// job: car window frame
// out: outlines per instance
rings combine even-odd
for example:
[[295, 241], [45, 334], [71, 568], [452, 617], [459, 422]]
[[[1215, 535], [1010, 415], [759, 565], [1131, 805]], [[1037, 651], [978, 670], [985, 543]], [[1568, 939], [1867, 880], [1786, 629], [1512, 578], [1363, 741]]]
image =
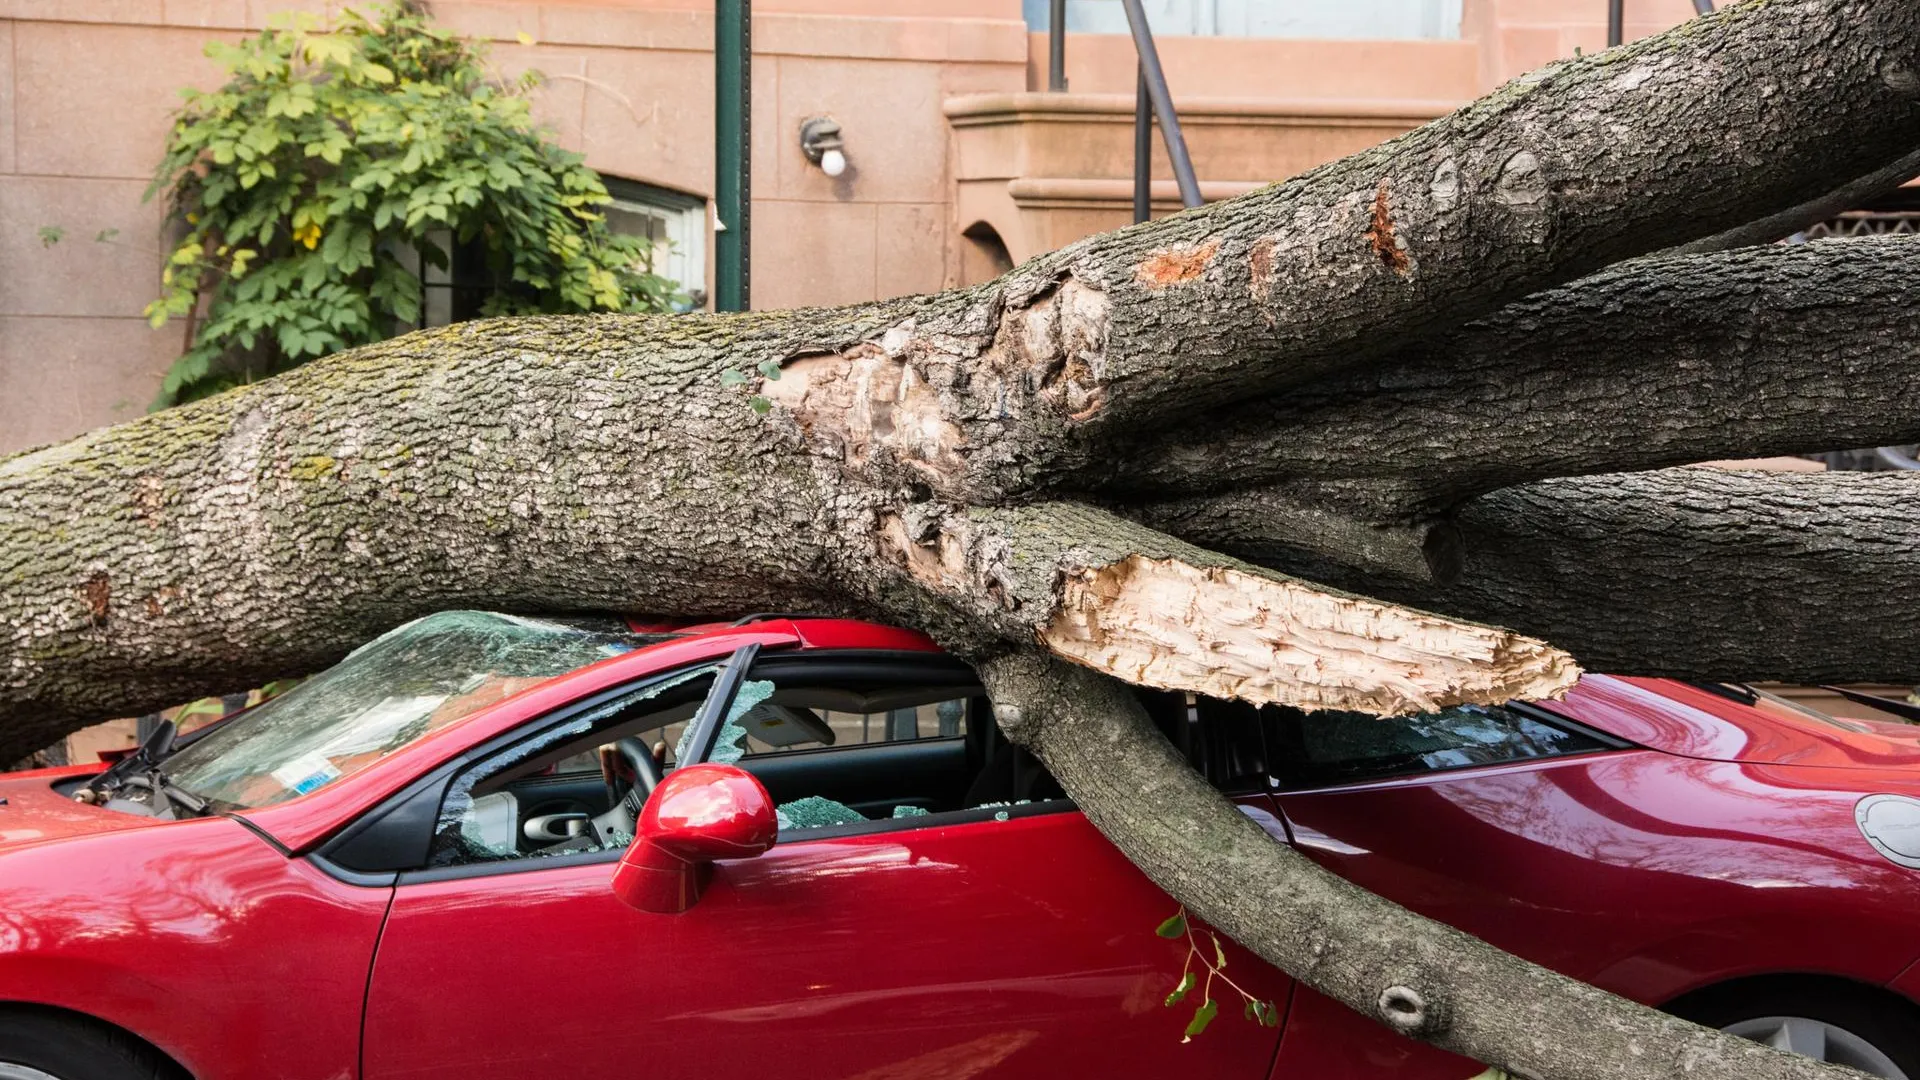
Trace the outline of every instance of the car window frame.
[[[408, 830], [425, 828], [422, 859], [430, 856], [432, 832], [452, 779], [471, 769], [479, 768], [587, 712], [602, 708], [655, 684], [706, 668], [715, 669], [717, 681], [735, 656], [748, 649], [759, 652], [761, 643], [750, 643], [723, 657], [711, 657], [642, 675], [552, 709], [447, 760], [366, 811], [306, 858], [335, 879], [358, 885], [402, 885], [455, 878], [618, 861], [622, 850], [607, 850], [536, 859], [528, 858], [435, 867], [420, 865], [409, 868], [367, 871], [342, 860], [342, 855], [357, 843], [368, 843], [366, 832], [379, 829], [391, 814], [412, 812], [423, 802], [432, 807], [420, 824], [403, 820], [393, 827]], [[420, 842], [420, 837], [408, 835], [406, 843]], [[709, 700], [719, 684], [708, 691]]]
[[[960, 676], [952, 685], [975, 692], [967, 696], [989, 697], [975, 668], [952, 654], [906, 650], [817, 650], [758, 657], [743, 669], [741, 678], [732, 683], [726, 703], [714, 711], [723, 720], [742, 684], [749, 678], [774, 679], [782, 668], [799, 668], [811, 680], [831, 680], [835, 664], [843, 670], [859, 670], [862, 675], [901, 673], [902, 682], [921, 672]], [[775, 846], [990, 821], [1002, 821], [1077, 811], [1077, 804], [1069, 797], [965, 808], [959, 810], [781, 831]], [[843, 747], [819, 747], [788, 753], [807, 754], [857, 753], [868, 746], [887, 745], [882, 743]], [[717, 718], [703, 751], [689, 757], [687, 764], [705, 763], [709, 758], [721, 723]], [[989, 711], [983, 720], [991, 726], [991, 738], [1006, 739]], [[966, 736], [937, 736], [912, 742], [962, 740]], [[767, 671], [758, 666], [764, 663], [775, 670]]]

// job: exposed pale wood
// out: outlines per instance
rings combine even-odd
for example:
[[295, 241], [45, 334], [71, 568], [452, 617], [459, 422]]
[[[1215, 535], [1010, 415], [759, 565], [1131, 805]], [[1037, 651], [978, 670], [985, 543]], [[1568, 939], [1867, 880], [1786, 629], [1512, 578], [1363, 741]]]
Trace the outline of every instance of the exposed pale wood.
[[1057, 503], [1018, 508], [890, 517], [882, 525], [882, 544], [923, 587], [982, 622], [1001, 625], [1008, 640], [1036, 640], [1060, 657], [1139, 685], [1305, 708], [1348, 710], [1384, 715], [1424, 711], [1450, 704], [1556, 696], [1572, 685], [1580, 673], [1565, 655], [1537, 640], [1340, 593], [1197, 548], [1091, 506]]

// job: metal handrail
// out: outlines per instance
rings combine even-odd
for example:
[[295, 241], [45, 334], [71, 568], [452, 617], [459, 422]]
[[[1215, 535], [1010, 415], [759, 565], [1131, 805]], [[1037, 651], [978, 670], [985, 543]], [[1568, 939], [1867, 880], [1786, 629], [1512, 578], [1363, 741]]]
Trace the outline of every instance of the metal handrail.
[[1139, 72], [1136, 102], [1135, 221], [1144, 221], [1150, 217], [1150, 152], [1143, 152], [1142, 146], [1150, 144], [1150, 138], [1142, 136], [1148, 122], [1145, 105], [1150, 101], [1153, 114], [1158, 119], [1183, 206], [1193, 208], [1203, 204], [1177, 113], [1172, 101], [1150, 27], [1141, 0], [1122, 0], [1139, 60]]
[[[1183, 205], [1189, 209], [1203, 204], [1197, 179], [1141, 0], [1122, 0], [1139, 61], [1138, 68], [1135, 117], [1134, 221], [1146, 221], [1151, 215], [1151, 127], [1157, 117]], [[1066, 0], [1051, 0], [1049, 11], [1049, 92], [1064, 92], [1068, 86], [1065, 71]]]

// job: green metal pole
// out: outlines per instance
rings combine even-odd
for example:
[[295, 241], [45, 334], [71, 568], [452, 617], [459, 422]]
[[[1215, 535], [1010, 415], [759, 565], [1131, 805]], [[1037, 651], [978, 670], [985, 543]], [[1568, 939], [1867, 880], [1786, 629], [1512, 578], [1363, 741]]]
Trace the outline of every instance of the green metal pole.
[[750, 205], [750, 105], [751, 27], [750, 0], [716, 0], [716, 211], [721, 230], [717, 232], [715, 311], [741, 311], [749, 309]]

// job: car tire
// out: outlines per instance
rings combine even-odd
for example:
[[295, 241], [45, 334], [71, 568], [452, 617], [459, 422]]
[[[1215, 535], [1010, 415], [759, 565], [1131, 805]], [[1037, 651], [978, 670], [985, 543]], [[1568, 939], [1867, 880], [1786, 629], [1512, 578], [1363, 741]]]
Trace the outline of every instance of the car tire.
[[1696, 1023], [1779, 1045], [1792, 1042], [1793, 1035], [1782, 1032], [1782, 1021], [1809, 1021], [1826, 1029], [1813, 1034], [1816, 1040], [1826, 1042], [1827, 1052], [1816, 1056], [1881, 1076], [1920, 1080], [1920, 1008], [1880, 991], [1855, 984], [1823, 981], [1810, 986], [1797, 986], [1784, 981], [1705, 994], [1675, 1004], [1670, 1011]]
[[185, 1074], [133, 1036], [108, 1026], [66, 1013], [36, 1010], [0, 1011], [0, 1080], [184, 1080]]

